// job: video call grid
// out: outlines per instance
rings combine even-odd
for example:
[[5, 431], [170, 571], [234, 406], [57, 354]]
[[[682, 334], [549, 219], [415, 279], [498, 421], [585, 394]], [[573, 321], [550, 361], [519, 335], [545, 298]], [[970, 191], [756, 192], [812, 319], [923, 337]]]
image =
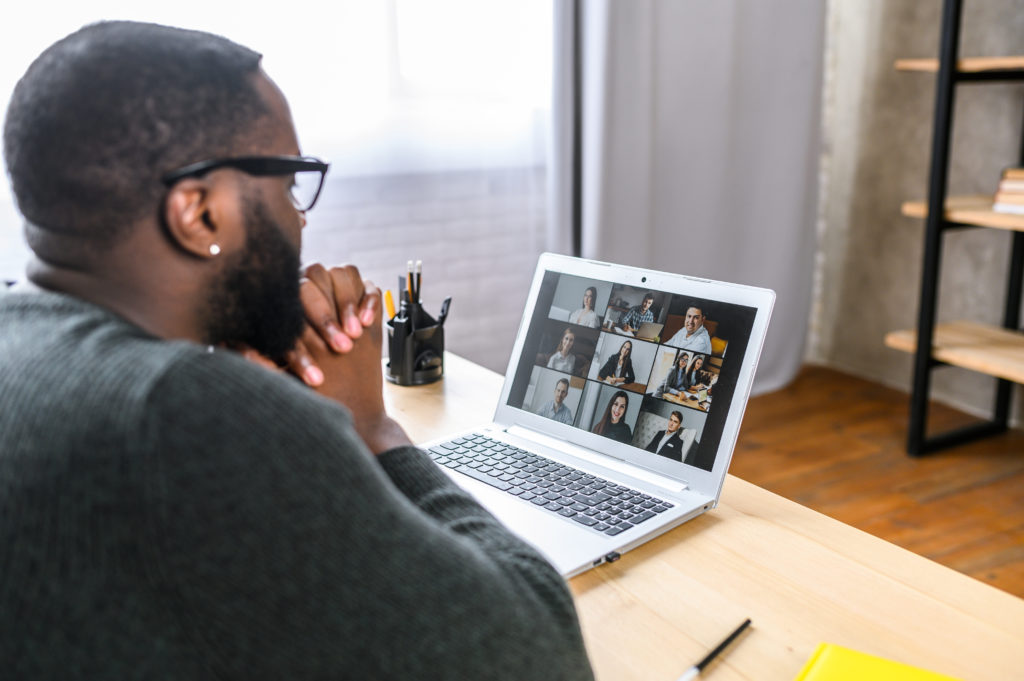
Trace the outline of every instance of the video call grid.
[[[561, 274], [555, 296], [566, 281], [583, 292], [575, 309], [560, 308], [557, 300], [549, 308], [539, 351], [535, 357], [533, 412], [595, 433], [600, 420], [608, 423], [614, 400], [620, 410], [625, 401], [630, 401], [620, 422], [629, 429], [607, 428], [603, 435], [680, 460], [673, 452], [668, 422], [681, 416], [687, 427], [676, 424], [678, 433], [690, 432], [687, 448], [700, 440], [706, 415], [710, 411], [712, 390], [724, 363], [728, 340], [713, 343], [707, 328], [717, 322], [701, 312], [710, 308], [705, 300]], [[653, 417], [660, 428], [649, 443], [637, 426], [646, 417]], [[548, 386], [555, 384], [548, 400], [535, 390], [541, 383]], [[554, 380], [538, 381], [537, 368], [559, 377]], [[627, 362], [618, 363], [620, 352], [627, 342], [631, 345]], [[587, 396], [597, 392], [597, 400], [588, 400], [594, 411], [588, 414], [579, 406], [588, 404]], [[699, 351], [675, 347], [688, 347], [692, 344], [704, 342]], [[557, 391], [565, 393], [556, 411]], [[704, 317], [688, 324], [687, 315]], [[571, 421], [565, 418], [565, 408], [572, 413]], [[624, 400], [617, 396], [620, 390], [626, 393]], [[675, 326], [666, 323], [675, 315]], [[576, 337], [586, 341], [577, 346]]]

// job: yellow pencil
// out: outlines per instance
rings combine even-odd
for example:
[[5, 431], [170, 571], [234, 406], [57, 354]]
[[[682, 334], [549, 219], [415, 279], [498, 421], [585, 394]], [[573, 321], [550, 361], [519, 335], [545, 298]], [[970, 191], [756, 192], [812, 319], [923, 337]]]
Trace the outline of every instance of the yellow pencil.
[[393, 298], [390, 290], [385, 290], [384, 295], [384, 300], [388, 316], [388, 319], [393, 319], [395, 316], [395, 308]]

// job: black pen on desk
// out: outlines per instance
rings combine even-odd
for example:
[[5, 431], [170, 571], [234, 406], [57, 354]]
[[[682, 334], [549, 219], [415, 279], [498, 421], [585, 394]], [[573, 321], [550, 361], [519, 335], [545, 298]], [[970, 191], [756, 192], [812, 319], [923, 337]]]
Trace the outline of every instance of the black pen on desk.
[[748, 618], [734, 631], [727, 637], [713, 650], [699, 662], [685, 671], [676, 681], [690, 681], [698, 676], [703, 670], [710, 663], [751, 624], [751, 620]]

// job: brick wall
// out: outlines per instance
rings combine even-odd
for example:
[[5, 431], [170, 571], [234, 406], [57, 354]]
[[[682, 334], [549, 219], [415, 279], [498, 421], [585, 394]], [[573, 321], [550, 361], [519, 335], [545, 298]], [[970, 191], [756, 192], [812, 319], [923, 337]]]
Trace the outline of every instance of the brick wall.
[[445, 295], [454, 297], [446, 327], [446, 348], [499, 372], [504, 372], [538, 255], [544, 250], [546, 222], [545, 175], [543, 168], [531, 168], [352, 178], [330, 178], [316, 209], [310, 213], [304, 236], [303, 261], [330, 264], [355, 263], [366, 277], [396, 294], [397, 276], [404, 273], [407, 260], [423, 260], [423, 300], [428, 312], [436, 316]]

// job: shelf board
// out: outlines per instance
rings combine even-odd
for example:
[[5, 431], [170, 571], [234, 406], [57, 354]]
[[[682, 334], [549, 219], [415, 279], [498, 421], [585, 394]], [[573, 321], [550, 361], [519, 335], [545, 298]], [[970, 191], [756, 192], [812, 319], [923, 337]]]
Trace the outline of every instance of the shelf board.
[[[957, 63], [957, 70], [962, 73], [976, 73], [1006, 71], [1011, 71], [1024, 69], [1024, 56], [1002, 56], [1000, 57], [975, 57], [960, 59]], [[939, 60], [935, 58], [924, 58], [920, 59], [899, 59], [894, 63], [897, 70], [906, 71], [927, 72], [934, 73], [938, 71]]]
[[[992, 208], [992, 195], [968, 195], [948, 197], [946, 203], [945, 219], [949, 221], [964, 224], [1016, 231], [1024, 231], [1024, 215], [994, 212]], [[911, 201], [902, 204], [901, 211], [903, 215], [922, 219], [927, 217], [927, 203], [923, 201]]]
[[[948, 364], [1024, 384], [1024, 334], [989, 325], [966, 321], [956, 321], [937, 325], [934, 332], [933, 357]], [[888, 347], [911, 353], [916, 351], [916, 330], [901, 330], [886, 334], [885, 343]]]

